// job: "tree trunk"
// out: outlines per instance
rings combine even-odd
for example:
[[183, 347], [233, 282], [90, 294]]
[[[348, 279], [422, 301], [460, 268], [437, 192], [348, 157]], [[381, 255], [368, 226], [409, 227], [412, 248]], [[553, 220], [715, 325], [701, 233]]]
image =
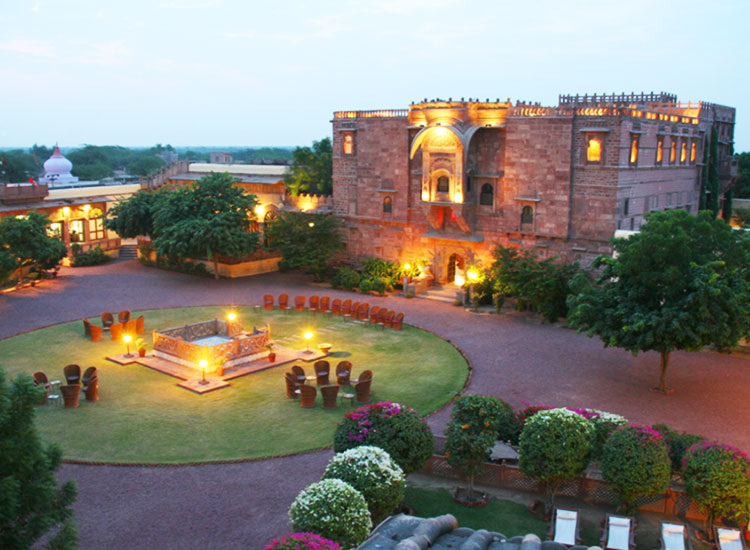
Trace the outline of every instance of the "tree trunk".
[[661, 351], [661, 365], [660, 382], [659, 391], [665, 394], [667, 393], [666, 382], [666, 375], [668, 367], [670, 352], [666, 351]]
[[545, 486], [545, 499], [544, 503], [545, 509], [544, 511], [546, 519], [551, 519], [553, 511], [554, 505], [554, 498], [557, 487], [557, 483], [548, 482]]
[[218, 260], [218, 254], [214, 254], [213, 257], [214, 271], [214, 275], [215, 279], [219, 279]]
[[469, 489], [468, 500], [471, 501], [474, 497], [474, 474], [472, 473], [469, 477]]

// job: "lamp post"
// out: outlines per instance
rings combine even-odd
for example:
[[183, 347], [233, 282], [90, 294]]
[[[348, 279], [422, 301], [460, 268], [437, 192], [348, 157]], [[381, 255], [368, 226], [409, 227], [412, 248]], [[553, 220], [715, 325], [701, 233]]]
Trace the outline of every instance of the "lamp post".
[[303, 352], [307, 354], [312, 353], [312, 351], [310, 348], [310, 341], [313, 337], [313, 333], [311, 331], [307, 331], [304, 333], [304, 337], [307, 342], [307, 349]]
[[209, 382], [205, 377], [205, 370], [208, 364], [208, 360], [203, 359], [199, 361], [199, 366], [201, 367], [202, 373], [202, 379], [198, 382], [203, 385], [210, 383]]
[[125, 357], [132, 357], [129, 347], [132, 340], [132, 336], [130, 334], [126, 334], [123, 336], [123, 340], [126, 344], [126, 348], [127, 352], [126, 351]]

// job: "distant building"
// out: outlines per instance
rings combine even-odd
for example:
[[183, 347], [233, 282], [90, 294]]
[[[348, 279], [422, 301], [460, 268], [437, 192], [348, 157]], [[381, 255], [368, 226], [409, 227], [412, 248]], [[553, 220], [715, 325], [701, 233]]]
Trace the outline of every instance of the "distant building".
[[373, 255], [407, 263], [422, 259], [431, 263], [433, 274], [439, 282], [451, 282], [467, 261], [481, 260], [488, 266], [495, 243], [533, 250], [541, 257], [558, 256], [587, 263], [599, 254], [611, 252], [610, 240], [617, 229], [638, 230], [647, 212], [677, 208], [697, 212], [704, 155], [714, 127], [718, 134], [722, 193], [732, 184], [732, 150], [735, 109], [709, 103], [679, 103], [673, 94], [642, 94], [561, 96], [556, 108], [518, 102], [431, 100], [412, 104], [409, 109], [335, 112], [333, 120], [333, 199], [335, 212], [344, 219], [348, 252], [355, 256]]
[[58, 146], [55, 146], [53, 153], [49, 159], [43, 163], [45, 174], [40, 179], [40, 183], [44, 184], [48, 184], [52, 186], [72, 184], [78, 182], [79, 178], [72, 175], [72, 164], [61, 152]]
[[228, 152], [210, 152], [209, 155], [211, 164], [232, 164], [233, 160], [232, 154]]

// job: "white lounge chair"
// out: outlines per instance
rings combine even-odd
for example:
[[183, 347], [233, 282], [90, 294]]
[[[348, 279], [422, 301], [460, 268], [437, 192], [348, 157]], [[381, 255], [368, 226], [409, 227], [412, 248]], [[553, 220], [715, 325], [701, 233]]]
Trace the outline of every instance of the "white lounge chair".
[[605, 527], [602, 540], [602, 548], [605, 550], [629, 550], [634, 547], [634, 537], [633, 520], [631, 517], [607, 515]]
[[556, 509], [554, 513], [552, 541], [568, 546], [572, 546], [576, 545], [579, 539], [579, 513], [575, 510]]
[[686, 526], [683, 524], [668, 523], [664, 522], [661, 525], [661, 536], [662, 548], [665, 550], [690, 550], [687, 540], [687, 533]]
[[720, 527], [715, 527], [715, 541], [719, 550], [745, 550], [745, 547], [742, 535], [740, 530], [736, 529]]

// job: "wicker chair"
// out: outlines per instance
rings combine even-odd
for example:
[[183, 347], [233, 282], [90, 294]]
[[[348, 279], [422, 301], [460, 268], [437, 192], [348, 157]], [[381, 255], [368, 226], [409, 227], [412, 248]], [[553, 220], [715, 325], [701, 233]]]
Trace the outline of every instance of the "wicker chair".
[[306, 380], [306, 374], [303, 368], [298, 365], [294, 365], [291, 369], [294, 376], [298, 384], [304, 384]]
[[145, 326], [145, 318], [143, 314], [136, 319], [136, 334], [138, 335], [142, 335], [144, 334]]
[[91, 326], [92, 326], [89, 320], [87, 319], [83, 319], [84, 331], [84, 335], [88, 337], [91, 337]]
[[101, 315], [102, 324], [103, 330], [109, 330], [109, 329], [113, 323], [114, 325], [114, 318], [112, 314], [108, 312], [103, 312]]
[[81, 379], [82, 384], [85, 386], [90, 379], [98, 376], [97, 367], [91, 366], [85, 370]]
[[339, 362], [336, 367], [337, 384], [343, 386], [349, 386], [352, 367], [352, 362], [345, 360]]
[[86, 401], [98, 401], [98, 379], [96, 367], [88, 367], [84, 373], [82, 380], [82, 386], [81, 390], [84, 392]]
[[288, 294], [280, 294], [278, 300], [278, 306], [280, 310], [285, 311], [289, 309], [289, 298]]
[[372, 324], [376, 324], [378, 319], [379, 314], [381, 309], [379, 306], [373, 306], [370, 311], [369, 314], [369, 322]]
[[118, 313], [118, 322], [123, 324], [127, 323], [130, 319], [130, 311], [128, 310], [124, 310]]
[[301, 399], [301, 407], [307, 408], [311, 408], [315, 406], [315, 402], [317, 391], [315, 387], [307, 384], [304, 384], [299, 387], [300, 391]]
[[91, 325], [91, 340], [95, 342], [97, 342], [101, 341], [102, 331], [102, 327], [100, 327], [96, 325]]
[[46, 403], [48, 399], [50, 385], [47, 377], [45, 373], [41, 371], [33, 372], [33, 378], [35, 386], [40, 386], [45, 389], [45, 393], [43, 397], [41, 397], [37, 403], [38, 404], [42, 405]]
[[340, 315], [341, 313], [342, 300], [339, 298], [337, 298], [332, 301], [331, 308], [331, 313], [334, 315]]
[[263, 297], [264, 309], [267, 310], [273, 310], [274, 304], [274, 300], [273, 296], [269, 294], [264, 294]]
[[80, 384], [81, 378], [81, 370], [79, 365], [75, 364], [70, 364], [64, 367], [64, 376], [66, 380], [66, 384], [71, 385]]
[[308, 309], [311, 312], [318, 312], [319, 310], [319, 300], [320, 302], [319, 296], [314, 295], [309, 298], [309, 302]]
[[314, 362], [314, 368], [316, 376], [316, 384], [319, 386], [327, 385], [331, 383], [329, 382], [330, 370], [330, 366], [329, 362], [324, 360]]
[[392, 323], [392, 328], [396, 330], [402, 330], [402, 325], [404, 316], [405, 315], [401, 312], [396, 315], [395, 316]]
[[325, 313], [330, 313], [331, 308], [330, 307], [330, 298], [329, 296], [325, 296], [320, 298], [320, 312]]
[[393, 320], [395, 315], [395, 311], [391, 310], [388, 310], [384, 317], [384, 326], [387, 328], [392, 328], [393, 324]]
[[120, 323], [115, 323], [110, 326], [110, 331], [111, 337], [113, 341], [121, 341], [124, 326]]
[[124, 328], [124, 333], [129, 334], [134, 337], [137, 333], [137, 321], [134, 319], [126, 322]]
[[304, 311], [305, 307], [306, 297], [304, 296], [296, 296], [294, 301], [295, 305], [295, 310], [296, 312], [300, 312]]
[[321, 393], [323, 398], [323, 408], [328, 409], [334, 409], [338, 407], [337, 398], [339, 389], [339, 385], [328, 385], [320, 388]]
[[341, 315], [349, 317], [351, 313], [351, 306], [352, 302], [351, 299], [345, 299], [341, 304], [341, 309], [340, 311]]
[[300, 393], [299, 387], [303, 383], [298, 383], [296, 379], [294, 373], [288, 372], [284, 373], [286, 385], [286, 398], [296, 398]]
[[353, 320], [357, 320], [358, 307], [359, 309], [360, 302], [356, 301], [352, 301], [351, 304], [349, 314], [345, 314], [344, 317], [347, 317]]
[[368, 303], [360, 303], [357, 312], [357, 320], [364, 322], [368, 321], [370, 307]]
[[371, 387], [372, 378], [362, 379], [354, 385], [357, 401], [359, 403], [367, 403], [370, 401]]

